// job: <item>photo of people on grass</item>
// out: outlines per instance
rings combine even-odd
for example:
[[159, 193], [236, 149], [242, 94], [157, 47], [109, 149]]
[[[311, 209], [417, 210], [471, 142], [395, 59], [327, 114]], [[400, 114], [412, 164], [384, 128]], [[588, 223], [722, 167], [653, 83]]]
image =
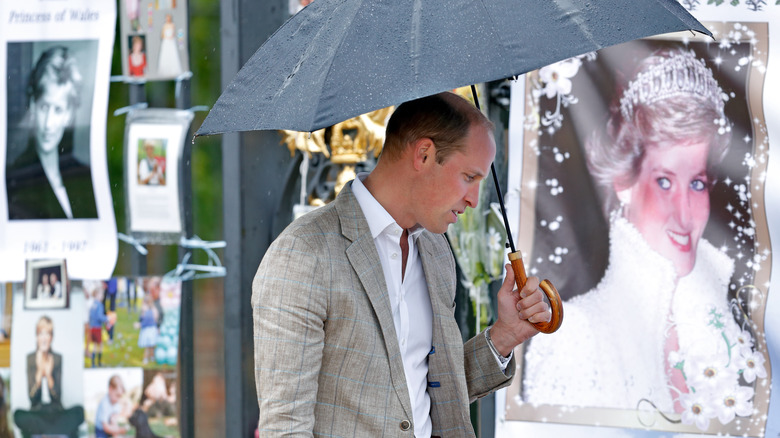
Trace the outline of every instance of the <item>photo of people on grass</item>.
[[181, 294], [181, 282], [158, 276], [133, 278], [117, 277], [104, 281], [84, 281], [85, 300], [84, 329], [85, 342], [84, 361], [85, 368], [115, 367], [139, 367], [169, 370], [176, 366], [178, 351], [179, 318]]

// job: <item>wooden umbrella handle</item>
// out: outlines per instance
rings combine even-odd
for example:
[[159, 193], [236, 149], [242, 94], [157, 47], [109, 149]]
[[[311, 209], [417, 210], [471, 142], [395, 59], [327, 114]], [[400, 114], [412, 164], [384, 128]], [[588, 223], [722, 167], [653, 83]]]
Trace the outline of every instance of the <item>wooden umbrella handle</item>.
[[[540, 283], [540, 289], [544, 292], [548, 299], [550, 304], [552, 316], [550, 322], [545, 322], [533, 323], [534, 327], [541, 332], [549, 334], [555, 332], [560, 328], [563, 318], [563, 309], [561, 299], [557, 289], [546, 279]], [[518, 290], [522, 289], [527, 281], [527, 277], [526, 273], [520, 252], [516, 251], [508, 255], [515, 277]]]

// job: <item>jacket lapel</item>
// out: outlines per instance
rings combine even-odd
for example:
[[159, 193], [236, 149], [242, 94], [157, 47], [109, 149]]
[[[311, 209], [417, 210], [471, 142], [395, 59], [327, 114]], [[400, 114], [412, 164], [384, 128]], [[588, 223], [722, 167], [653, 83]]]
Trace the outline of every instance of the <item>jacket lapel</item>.
[[[432, 351], [429, 357], [429, 385], [428, 392], [431, 398], [431, 418], [434, 432], [446, 425], [458, 424], [469, 425], [471, 420], [464, 416], [463, 404], [468, 405], [468, 399], [464, 400], [463, 394], [466, 390], [462, 384], [465, 380], [462, 349], [452, 347], [463, 345], [460, 331], [453, 316], [455, 270], [450, 261], [451, 254], [449, 246], [438, 236], [425, 232], [418, 238], [418, 247], [428, 287], [433, 312]], [[459, 403], [452, 403], [455, 399]]]
[[367, 222], [358, 202], [352, 192], [350, 183], [344, 187], [335, 201], [341, 224], [342, 234], [353, 243], [347, 247], [346, 254], [347, 258], [360, 279], [364, 290], [371, 304], [382, 334], [387, 353], [393, 386], [408, 418], [413, 418], [410, 399], [402, 360], [394, 325], [388, 292], [380, 259]]

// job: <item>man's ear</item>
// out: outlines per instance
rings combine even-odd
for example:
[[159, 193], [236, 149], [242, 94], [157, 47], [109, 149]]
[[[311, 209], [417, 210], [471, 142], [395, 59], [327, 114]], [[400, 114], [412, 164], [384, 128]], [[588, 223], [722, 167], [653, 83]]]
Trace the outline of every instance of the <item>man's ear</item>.
[[433, 162], [435, 159], [436, 148], [434, 142], [429, 138], [425, 137], [414, 141], [412, 144], [412, 149], [414, 165], [416, 170], [420, 170], [423, 166]]

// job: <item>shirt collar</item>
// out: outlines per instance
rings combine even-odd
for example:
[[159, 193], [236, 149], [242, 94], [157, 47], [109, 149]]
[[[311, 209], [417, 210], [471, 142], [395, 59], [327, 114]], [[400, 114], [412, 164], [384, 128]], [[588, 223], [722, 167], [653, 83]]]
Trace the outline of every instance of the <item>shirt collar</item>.
[[[367, 172], [358, 173], [352, 184], [352, 191], [360, 206], [365, 216], [372, 234], [372, 238], [376, 239], [380, 234], [392, 227], [402, 229], [393, 218], [368, 190], [362, 182], [370, 174]], [[409, 235], [413, 237], [415, 241], [424, 228], [418, 224], [408, 230]]]

